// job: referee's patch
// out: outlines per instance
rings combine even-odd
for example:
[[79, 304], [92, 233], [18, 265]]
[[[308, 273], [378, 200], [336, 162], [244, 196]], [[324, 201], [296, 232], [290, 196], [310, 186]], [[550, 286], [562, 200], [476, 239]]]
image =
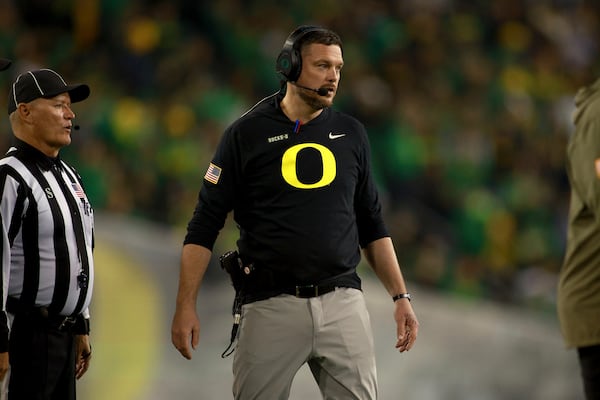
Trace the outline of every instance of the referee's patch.
[[214, 184], [217, 184], [219, 180], [222, 170], [221, 168], [212, 163], [210, 163], [205, 175], [204, 178], [208, 181]]
[[594, 161], [595, 167], [595, 171], [598, 179], [599, 178], [600, 180], [600, 158], [599, 158]]

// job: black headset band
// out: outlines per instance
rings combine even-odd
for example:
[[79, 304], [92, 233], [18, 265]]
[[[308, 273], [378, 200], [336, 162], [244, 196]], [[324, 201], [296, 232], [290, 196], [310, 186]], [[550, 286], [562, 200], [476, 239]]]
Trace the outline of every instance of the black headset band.
[[276, 65], [276, 72], [286, 81], [296, 81], [300, 75], [301, 69], [301, 57], [299, 45], [303, 37], [308, 34], [314, 32], [328, 32], [328, 30], [319, 26], [303, 25], [294, 30], [287, 38], [282, 49], [277, 58]]
[[306, 25], [298, 28], [293, 32], [290, 35], [286, 40], [283, 47], [284, 51], [286, 49], [292, 50], [290, 49], [300, 50], [299, 47], [302, 38], [306, 35], [313, 32], [327, 32], [327, 29], [321, 27], [315, 26], [310, 26]]

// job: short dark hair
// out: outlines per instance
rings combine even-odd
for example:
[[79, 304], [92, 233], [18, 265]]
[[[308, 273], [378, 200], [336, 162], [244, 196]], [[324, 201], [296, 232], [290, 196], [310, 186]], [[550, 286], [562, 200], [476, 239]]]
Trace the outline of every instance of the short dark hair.
[[308, 32], [300, 37], [295, 47], [301, 52], [304, 47], [313, 43], [328, 45], [338, 45], [343, 51], [342, 41], [339, 35], [335, 32], [331, 30], [323, 28], [325, 29], [313, 30]]

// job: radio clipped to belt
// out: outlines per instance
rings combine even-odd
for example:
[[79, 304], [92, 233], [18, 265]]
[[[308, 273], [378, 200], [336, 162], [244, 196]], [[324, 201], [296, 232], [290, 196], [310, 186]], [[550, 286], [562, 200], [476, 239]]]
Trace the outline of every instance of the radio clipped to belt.
[[251, 274], [254, 269], [253, 263], [245, 266], [237, 251], [233, 250], [234, 251], [229, 251], [220, 256], [219, 260], [221, 266], [230, 276], [232, 284], [235, 290], [235, 296], [232, 308], [233, 323], [229, 345], [221, 355], [222, 358], [225, 358], [232, 354], [235, 349], [232, 347], [236, 337], [241, 318], [241, 310], [244, 300], [244, 290], [246, 277]]

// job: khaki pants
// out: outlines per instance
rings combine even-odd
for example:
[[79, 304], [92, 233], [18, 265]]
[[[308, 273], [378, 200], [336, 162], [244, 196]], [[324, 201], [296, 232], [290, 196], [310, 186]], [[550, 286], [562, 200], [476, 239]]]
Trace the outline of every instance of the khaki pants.
[[377, 399], [376, 371], [372, 331], [363, 293], [358, 289], [340, 288], [319, 297], [303, 299], [288, 295], [284, 295], [244, 305], [237, 346], [233, 363], [234, 382], [233, 387], [234, 396], [236, 400], [262, 399], [267, 400], [288, 399], [293, 379], [302, 365], [307, 362], [325, 400], [358, 399], [362, 400]]
[[10, 377], [10, 368], [9, 370], [6, 374], [4, 379], [0, 384], [0, 400], [7, 400], [8, 398], [8, 385]]

